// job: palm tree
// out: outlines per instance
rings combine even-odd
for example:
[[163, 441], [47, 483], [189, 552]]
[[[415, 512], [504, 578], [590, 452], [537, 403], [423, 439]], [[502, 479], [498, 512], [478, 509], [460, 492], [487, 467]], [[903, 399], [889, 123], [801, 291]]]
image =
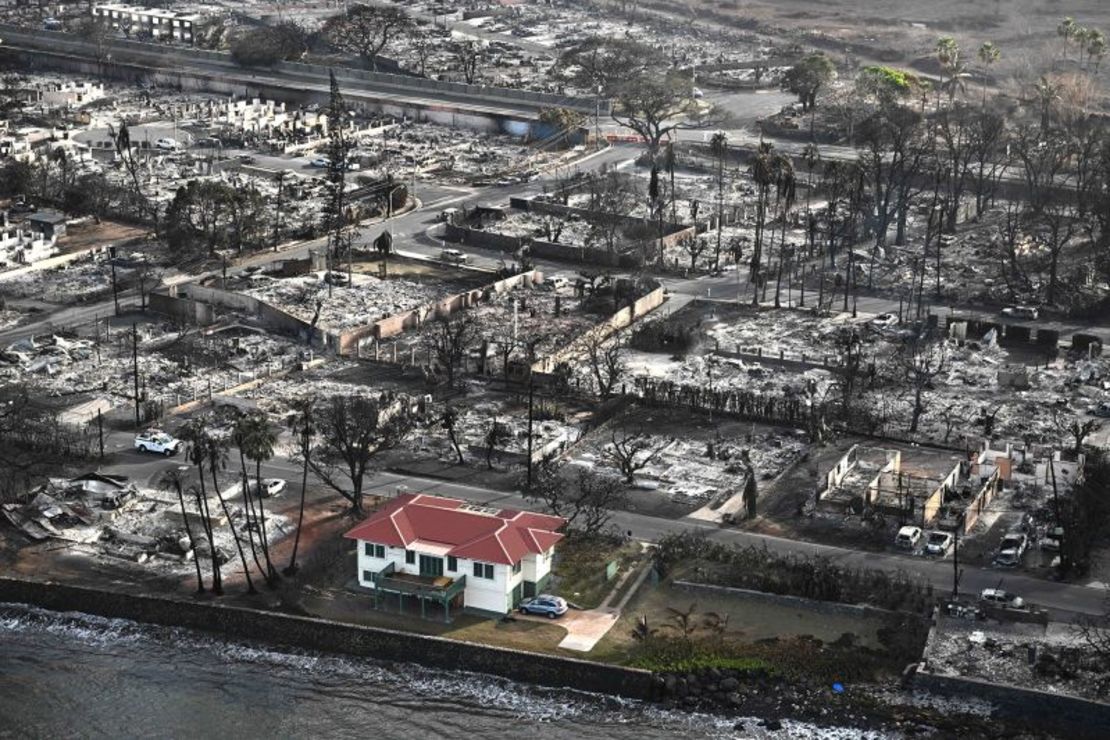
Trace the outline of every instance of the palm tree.
[[290, 423], [290, 428], [299, 445], [299, 453], [302, 459], [302, 480], [298, 521], [292, 554], [289, 565], [284, 571], [285, 576], [295, 575], [298, 570], [298, 566], [296, 562], [303, 523], [309, 461], [314, 436], [316, 432], [314, 422], [314, 403], [309, 397], [294, 401], [293, 406], [295, 413]]
[[[988, 69], [1000, 59], [1000, 48], [991, 41], [987, 41], [982, 44], [979, 49], [977, 55], [980, 62]], [[986, 75], [984, 73], [983, 86], [983, 107], [985, 110], [987, 84]]]
[[773, 144], [761, 141], [759, 148], [750, 165], [750, 173], [757, 186], [757, 219], [749, 275], [749, 280], [753, 285], [752, 307], [758, 306], [761, 275], [762, 254], [769, 190], [774, 180], [772, 165], [774, 150]]
[[256, 471], [255, 477], [256, 485], [255, 499], [257, 499], [262, 549], [266, 563], [267, 578], [272, 585], [277, 577], [277, 573], [272, 564], [269, 551], [262, 494], [264, 490], [261, 477], [261, 464], [273, 457], [278, 436], [266, 416], [261, 413], [252, 413], [243, 418], [244, 427], [241, 440], [242, 450], [246, 457], [255, 463]]
[[722, 131], [718, 131], [710, 138], [710, 149], [717, 160], [717, 234], [714, 261], [714, 270], [718, 270], [722, 243], [723, 217], [724, 161], [728, 151], [727, 135]]
[[1068, 46], [1069, 42], [1076, 34], [1078, 27], [1073, 17], [1065, 17], [1057, 27], [1057, 33], [1063, 40], [1063, 54], [1065, 59], [1067, 58]]
[[781, 307], [780, 298], [785, 249], [785, 235], [787, 224], [787, 215], [793, 206], [796, 198], [796, 177], [792, 161], [789, 156], [780, 153], [775, 156], [772, 162], [772, 168], [776, 190], [776, 206], [781, 205], [779, 212], [781, 224], [774, 304], [776, 308]]
[[[950, 103], [954, 97], [957, 75], [963, 72], [964, 68], [961, 59], [960, 48], [954, 38], [946, 36], [939, 38], [934, 49], [942, 70], [942, 77], [941, 86], [948, 85]], [[939, 95], [938, 97], [938, 109], [939, 107]]]
[[1086, 38], [1086, 52], [1088, 56], [1088, 64], [1093, 60], [1095, 65], [1094, 70], [1097, 75], [1101, 62], [1107, 52], [1108, 44], [1104, 33], [1100, 30], [1091, 28], [1088, 32]]
[[1039, 80], [1034, 89], [1039, 101], [1041, 113], [1041, 118], [1040, 127], [1042, 135], [1047, 130], [1049, 123], [1052, 105], [1059, 97], [1060, 86], [1057, 83], [1043, 75]]
[[209, 433], [206, 437], [207, 454], [206, 455], [215, 493], [220, 502], [225, 517], [242, 564], [243, 570], [248, 586], [248, 594], [257, 594], [240, 539], [226, 502], [220, 490], [218, 472], [226, 469], [229, 453], [229, 443], [225, 435]]
[[185, 500], [183, 488], [183, 477], [179, 470], [171, 470], [166, 473], [162, 480], [162, 489], [172, 489], [177, 495], [190, 548], [193, 553], [193, 560], [196, 571], [197, 581], [197, 593], [202, 595], [206, 591], [199, 560], [196, 556], [196, 543], [192, 531], [185, 505]]
[[254, 509], [253, 498], [250, 494], [250, 483], [244, 451], [244, 437], [249, 430], [245, 420], [248, 418], [236, 409], [230, 419], [232, 426], [232, 440], [237, 448], [241, 467], [241, 489], [244, 502], [244, 510], [247, 521], [246, 528], [250, 547], [255, 564], [263, 578], [267, 578], [267, 571], [262, 564], [257, 551], [253, 530], [258, 518]]
[[180, 432], [180, 438], [187, 443], [186, 459], [197, 467], [199, 485], [194, 490], [197, 500], [197, 507], [209, 546], [213, 572], [212, 581], [212, 592], [218, 595], [223, 595], [222, 580], [205, 485], [205, 464], [208, 451], [207, 439], [208, 435], [207, 422], [203, 417], [195, 417], [186, 422]]
[[821, 161], [820, 151], [815, 143], [812, 142], [805, 145], [802, 154], [802, 158], [806, 165], [807, 173], [806, 204], [806, 216], [807, 232], [809, 243], [809, 247], [808, 251], [811, 253], [815, 245], [815, 230], [811, 223], [811, 194], [813, 187], [813, 175], [817, 166]]

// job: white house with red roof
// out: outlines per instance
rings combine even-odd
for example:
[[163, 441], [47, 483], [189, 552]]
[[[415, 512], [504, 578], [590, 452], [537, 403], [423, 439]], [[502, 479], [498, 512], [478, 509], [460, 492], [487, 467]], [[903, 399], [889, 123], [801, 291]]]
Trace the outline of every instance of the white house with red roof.
[[522, 511], [484, 507], [457, 499], [418, 494], [404, 494], [397, 496], [343, 536], [358, 541], [358, 584], [374, 591], [377, 600], [386, 594], [396, 594], [403, 603], [406, 595], [418, 598], [423, 611], [427, 601], [442, 604], [449, 619], [451, 605], [505, 615], [524, 598], [541, 593], [549, 580], [554, 547], [564, 536], [557, 531], [567, 523], [561, 517]]

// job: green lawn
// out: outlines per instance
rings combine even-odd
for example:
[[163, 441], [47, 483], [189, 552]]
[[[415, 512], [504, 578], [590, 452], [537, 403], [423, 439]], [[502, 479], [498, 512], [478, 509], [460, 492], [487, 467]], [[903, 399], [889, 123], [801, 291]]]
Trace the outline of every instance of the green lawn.
[[[588, 609], [598, 607], [619, 582], [620, 574], [631, 568], [635, 568], [643, 556], [639, 543], [633, 542], [623, 544], [606, 538], [572, 534], [557, 546], [553, 574], [557, 580], [553, 589], [561, 596], [578, 605]], [[609, 581], [605, 579], [607, 563], [618, 560], [618, 576]]]

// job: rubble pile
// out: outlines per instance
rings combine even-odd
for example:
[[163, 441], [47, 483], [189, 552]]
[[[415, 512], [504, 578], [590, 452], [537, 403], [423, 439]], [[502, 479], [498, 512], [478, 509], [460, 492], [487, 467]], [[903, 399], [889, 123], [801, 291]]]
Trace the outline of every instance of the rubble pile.
[[244, 292], [296, 317], [324, 329], [340, 331], [369, 324], [385, 318], [429, 304], [444, 297], [442, 289], [432, 286], [400, 279], [382, 279], [362, 273], [354, 273], [352, 285], [329, 285], [325, 280], [325, 272], [317, 272], [303, 277], [264, 280]]
[[[204, 540], [195, 497], [187, 493], [185, 507], [189, 525], [192, 529], [195, 548], [190, 544], [176, 491], [137, 487], [125, 477], [91, 473], [70, 480], [55, 479], [0, 507], [3, 518], [33, 540], [55, 539], [83, 547], [79, 551], [160, 567], [171, 573], [186, 574], [192, 569], [191, 561], [196, 558], [212, 559], [209, 544]], [[237, 531], [243, 533], [246, 520], [237, 484], [217, 495], [209, 492], [208, 506], [213, 516], [216, 556], [222, 564], [230, 561], [235, 553], [235, 544], [224, 509], [225, 504]], [[285, 534], [289, 521], [282, 515], [266, 513], [266, 532], [272, 542]], [[262, 534], [251, 522], [255, 537]]]
[[1106, 662], [1079, 638], [1071, 624], [1051, 622], [1046, 625], [1010, 623], [996, 625], [946, 618], [927, 644], [923, 658], [928, 671], [941, 675], [972, 678], [1056, 694], [1072, 695], [1105, 702], [1110, 686], [1106, 678]]

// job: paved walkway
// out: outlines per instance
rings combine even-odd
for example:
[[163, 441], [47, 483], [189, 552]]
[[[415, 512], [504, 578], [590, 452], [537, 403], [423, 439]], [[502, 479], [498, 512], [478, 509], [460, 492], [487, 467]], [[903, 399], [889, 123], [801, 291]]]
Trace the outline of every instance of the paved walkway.
[[[562, 648], [582, 652], [590, 652], [619, 620], [622, 611], [630, 599], [639, 589], [650, 570], [651, 565], [650, 560], [638, 568], [627, 572], [616, 584], [603, 603], [596, 609], [581, 611], [572, 611], [564, 615], [563, 627], [567, 629], [567, 635], [558, 645]], [[612, 602], [625, 583], [629, 578], [634, 578], [635, 582], [623, 595], [619, 603], [613, 607]]]

